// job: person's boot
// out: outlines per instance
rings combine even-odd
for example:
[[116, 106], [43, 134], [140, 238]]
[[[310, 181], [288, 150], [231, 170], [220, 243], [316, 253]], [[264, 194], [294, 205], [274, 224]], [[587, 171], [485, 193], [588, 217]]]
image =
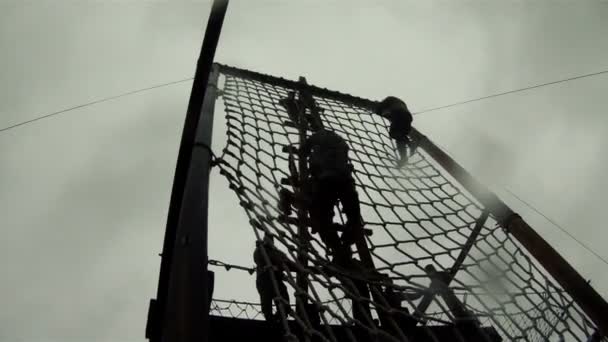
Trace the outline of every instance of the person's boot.
[[352, 256], [349, 249], [345, 247], [340, 248], [333, 251], [333, 257], [332, 262], [336, 264], [338, 266], [346, 269], [350, 269], [352, 265]]
[[397, 163], [398, 167], [402, 167], [408, 163], [409, 157], [407, 153], [407, 150], [404, 146], [399, 152], [400, 158], [398, 162]]
[[290, 215], [291, 215], [292, 211], [293, 195], [289, 190], [283, 188], [283, 189], [280, 190], [279, 195], [279, 199], [278, 208], [286, 217]]

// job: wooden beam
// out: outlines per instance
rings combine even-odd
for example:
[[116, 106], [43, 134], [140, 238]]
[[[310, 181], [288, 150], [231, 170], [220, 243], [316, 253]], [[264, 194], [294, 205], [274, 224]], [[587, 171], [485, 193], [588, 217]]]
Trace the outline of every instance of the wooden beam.
[[213, 61], [229, 0], [214, 0], [196, 69], [179, 149], [170, 201], [161, 262], [157, 297], [151, 309], [149, 328], [147, 332], [151, 342], [171, 341], [175, 342], [208, 341], [208, 295], [210, 291], [207, 270], [207, 214], [209, 173], [211, 165], [211, 138], [213, 118], [213, 106], [215, 98], [215, 86], [208, 86], [217, 80], [219, 67], [212, 76]]

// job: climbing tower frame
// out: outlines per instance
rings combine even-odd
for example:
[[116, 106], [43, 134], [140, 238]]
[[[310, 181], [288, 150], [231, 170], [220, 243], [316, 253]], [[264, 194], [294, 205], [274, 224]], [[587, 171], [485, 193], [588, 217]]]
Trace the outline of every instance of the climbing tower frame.
[[[250, 79], [273, 85], [306, 92], [314, 96], [328, 98], [362, 108], [371, 109], [375, 102], [345, 94], [305, 84], [217, 64], [212, 68], [212, 62], [228, 1], [216, 0], [213, 6], [198, 64], [179, 152], [162, 257], [158, 294], [151, 304], [146, 335], [152, 341], [207, 341], [212, 278], [207, 271], [206, 236], [208, 173], [212, 163], [212, 154], [210, 149], [212, 120], [217, 86], [217, 77], [221, 74]], [[601, 296], [547, 243], [523, 220], [494, 195], [477, 182], [455, 161], [423, 135], [414, 129], [412, 135], [421, 149], [472, 195], [486, 210], [479, 220], [490, 213], [508, 234], [514, 237], [526, 250], [559, 284], [572, 299], [571, 305], [576, 303], [599, 330], [605, 334], [608, 330], [608, 306]], [[449, 272], [445, 281], [449, 283]]]

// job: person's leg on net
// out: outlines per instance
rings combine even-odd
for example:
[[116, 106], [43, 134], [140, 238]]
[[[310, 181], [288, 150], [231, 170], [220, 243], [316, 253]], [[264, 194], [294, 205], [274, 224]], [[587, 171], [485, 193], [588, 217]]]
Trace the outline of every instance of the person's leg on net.
[[357, 301], [357, 305], [353, 306], [353, 314], [356, 318], [357, 315], [362, 322], [367, 316], [370, 320], [372, 318], [369, 304], [370, 296], [368, 287], [365, 281], [359, 280], [354, 280], [354, 284], [359, 294], [359, 297]]
[[332, 242], [330, 242], [332, 246], [332, 262], [337, 265], [342, 267], [349, 268], [351, 265], [352, 257], [352, 253], [350, 245], [343, 243], [341, 238], [338, 235], [338, 229], [344, 231], [344, 228], [339, 224], [334, 224], [330, 234]]
[[407, 148], [409, 140], [407, 136], [407, 127], [402, 127], [402, 125], [392, 125], [389, 131], [389, 135], [395, 142], [399, 155], [399, 159], [397, 165], [400, 167], [406, 164], [408, 160]]
[[266, 321], [272, 321], [274, 317], [273, 316], [273, 309], [272, 305], [273, 297], [273, 292], [272, 285], [267, 276], [263, 275], [258, 275], [256, 278], [256, 287], [258, 291], [260, 298], [261, 311]]
[[414, 139], [410, 139], [410, 137], [407, 137], [407, 145], [409, 152], [409, 157], [412, 157], [417, 151], [420, 141], [418, 138]]
[[340, 254], [342, 248], [341, 244], [340, 239], [336, 231], [331, 228], [331, 225], [327, 225], [326, 228], [322, 229], [319, 233], [320, 238], [327, 248], [332, 256], [335, 257]]
[[282, 188], [279, 192], [279, 197], [278, 208], [281, 212], [283, 215], [287, 217], [291, 215], [292, 211], [292, 205], [294, 201], [293, 194], [288, 190], [284, 188]]
[[279, 308], [280, 305], [283, 309], [286, 316], [291, 312], [290, 299], [288, 291], [284, 281], [283, 276], [281, 272], [275, 272], [275, 278], [277, 281], [280, 299], [277, 297], [275, 300], [275, 305], [277, 308], [276, 316], [277, 320], [281, 319]]
[[330, 252], [334, 254], [340, 249], [340, 241], [337, 232], [333, 229], [332, 224], [334, 213], [334, 209], [336, 202], [336, 196], [334, 186], [331, 182], [324, 182], [316, 181], [312, 184], [311, 191], [310, 217], [311, 219], [312, 231], [318, 233], [322, 241]]
[[336, 231], [332, 228], [333, 210], [333, 206], [326, 201], [320, 200], [311, 205], [310, 212], [311, 224], [314, 232], [318, 233], [322, 241], [325, 245], [327, 249], [331, 250], [335, 249], [337, 243], [339, 243], [339, 239]]
[[348, 220], [342, 237], [342, 241], [345, 245], [350, 246], [363, 236], [363, 228], [360, 204], [355, 182], [351, 175], [346, 175], [341, 180], [339, 186], [339, 198], [342, 205], [343, 212]]
[[406, 164], [407, 164], [409, 157], [407, 151], [408, 143], [407, 139], [398, 139], [397, 141], [396, 139], [396, 144], [400, 158], [398, 162], [398, 166], [400, 167]]

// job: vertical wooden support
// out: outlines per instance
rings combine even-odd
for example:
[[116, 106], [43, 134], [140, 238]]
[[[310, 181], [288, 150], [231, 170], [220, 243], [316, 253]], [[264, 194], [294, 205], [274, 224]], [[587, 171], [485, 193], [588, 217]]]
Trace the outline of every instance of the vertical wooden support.
[[[308, 263], [308, 253], [306, 248], [309, 244], [310, 238], [307, 226], [307, 211], [300, 204], [297, 209], [298, 223], [298, 236], [300, 243], [298, 254], [298, 262], [305, 268]], [[298, 286], [304, 293], [300, 295], [296, 294], [296, 308], [297, 312], [300, 317], [306, 317], [307, 298], [304, 294], [308, 293], [308, 279], [306, 274], [298, 271], [296, 281]], [[307, 138], [308, 123], [305, 117], [305, 108], [302, 99], [302, 92], [300, 92], [300, 104], [298, 113], [294, 113], [299, 121], [295, 122], [299, 132], [299, 146], [301, 147], [305, 142]], [[298, 154], [298, 180], [297, 189], [300, 194], [296, 193], [296, 198], [302, 198], [301, 193], [309, 175], [307, 161]], [[299, 82], [305, 86], [306, 80], [302, 76]]]
[[212, 70], [214, 56], [228, 4], [228, 0], [214, 0], [198, 61], [185, 121], [176, 167], [168, 215], [162, 256], [157, 298], [151, 308], [147, 334], [152, 342], [168, 341], [175, 342], [208, 342], [209, 285], [207, 269], [207, 221], [209, 173], [211, 165], [211, 153], [210, 149], [216, 84], [219, 69]]
[[572, 266], [532, 228], [517, 214], [513, 211], [494, 194], [474, 179], [467, 171], [448, 155], [423, 135], [413, 129], [411, 134], [413, 139], [419, 141], [418, 145], [440, 165], [484, 206], [496, 217], [500, 225], [506, 229], [545, 269], [564, 289], [576, 302], [586, 314], [597, 326], [603, 336], [608, 336], [608, 304]]
[[216, 84], [218, 75], [215, 70], [211, 76], [202, 109], [202, 115], [198, 125], [185, 186], [176, 235], [169, 285], [169, 290], [164, 322], [163, 341], [205, 341], [208, 333], [209, 287], [207, 268], [208, 261], [207, 244], [207, 231], [209, 174], [211, 166], [211, 155], [210, 147]]

